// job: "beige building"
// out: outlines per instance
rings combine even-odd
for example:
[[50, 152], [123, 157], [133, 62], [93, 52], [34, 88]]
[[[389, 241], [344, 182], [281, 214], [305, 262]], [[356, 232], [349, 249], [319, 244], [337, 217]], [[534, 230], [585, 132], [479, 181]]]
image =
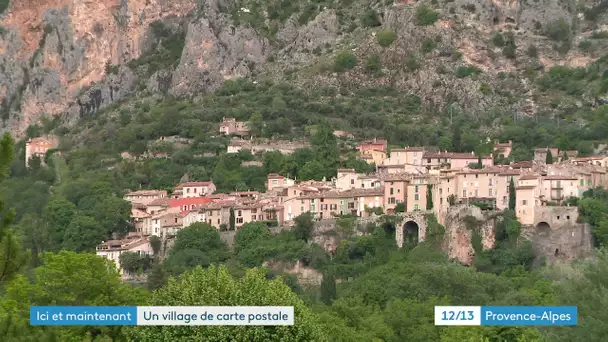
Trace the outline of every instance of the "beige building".
[[249, 128], [247, 122], [238, 121], [234, 118], [227, 118], [225, 116], [219, 126], [219, 130], [220, 134], [226, 135], [247, 136], [249, 135]]
[[405, 147], [407, 148], [391, 149], [389, 155], [379, 164], [377, 164], [378, 168], [382, 170], [383, 173], [401, 173], [403, 172], [420, 174], [428, 172], [427, 170], [422, 164], [422, 159], [424, 152], [424, 148], [420, 147]]
[[167, 198], [167, 190], [137, 190], [139, 191], [130, 192], [126, 194], [123, 198], [127, 201], [134, 203], [139, 203], [145, 205], [147, 205], [157, 199]]
[[27, 140], [25, 146], [25, 166], [29, 168], [29, 160], [33, 157], [39, 157], [42, 163], [44, 164], [46, 154], [49, 150], [58, 148], [59, 144], [59, 137], [52, 135], [46, 135], [46, 136], [34, 138]]
[[295, 183], [295, 181], [291, 179], [282, 176], [278, 174], [270, 173], [272, 174], [268, 174], [267, 183], [267, 191], [272, 191], [278, 188], [283, 188], [293, 186]]
[[546, 161], [548, 151], [550, 151], [552, 156], [553, 161], [556, 162], [558, 161], [560, 156], [560, 152], [558, 148], [536, 148], [534, 152], [534, 161], [541, 163], [545, 163]]
[[511, 140], [509, 140], [508, 143], [499, 143], [495, 144], [494, 148], [494, 152], [495, 152], [497, 156], [505, 158], [509, 157], [512, 151], [512, 146], [513, 144]]
[[[479, 162], [479, 158], [473, 152], [469, 153], [439, 152], [426, 152], [423, 156], [423, 165], [428, 169], [462, 169], [466, 168], [471, 164], [476, 164]], [[493, 166], [493, 159], [488, 156], [481, 157], [482, 167], [488, 167]]]
[[112, 240], [103, 242], [96, 247], [96, 254], [113, 262], [124, 278], [126, 275], [120, 264], [120, 256], [122, 253], [129, 252], [137, 253], [141, 255], [152, 255], [153, 251], [149, 242], [149, 239], [136, 233], [129, 233], [129, 235], [123, 239], [119, 240]]
[[386, 152], [382, 150], [378, 150], [374, 149], [375, 150], [364, 150], [364, 151], [360, 153], [360, 159], [364, 160], [370, 164], [380, 165], [387, 157], [387, 156]]
[[351, 189], [362, 189], [379, 188], [381, 185], [379, 178], [375, 176], [356, 173], [354, 169], [337, 169], [337, 176], [335, 180], [335, 186], [338, 191], [343, 191]]
[[194, 181], [196, 182], [188, 182], [181, 184], [176, 187], [176, 190], [181, 190], [181, 194], [182, 198], [186, 198], [201, 197], [208, 196], [212, 194], [216, 191], [216, 187], [213, 182], [207, 181], [200, 182]]

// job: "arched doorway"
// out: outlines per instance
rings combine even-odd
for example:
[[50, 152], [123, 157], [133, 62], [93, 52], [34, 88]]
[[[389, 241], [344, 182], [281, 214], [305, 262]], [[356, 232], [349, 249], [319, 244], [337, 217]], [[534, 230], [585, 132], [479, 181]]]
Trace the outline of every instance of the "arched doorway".
[[412, 244], [416, 245], [419, 241], [419, 237], [420, 229], [418, 224], [414, 221], [410, 220], [405, 223], [403, 227], [404, 237], [403, 239], [404, 245]]
[[544, 222], [539, 222], [536, 226], [536, 232], [541, 235], [547, 235], [550, 233], [551, 229], [550, 225], [548, 223], [543, 221]]

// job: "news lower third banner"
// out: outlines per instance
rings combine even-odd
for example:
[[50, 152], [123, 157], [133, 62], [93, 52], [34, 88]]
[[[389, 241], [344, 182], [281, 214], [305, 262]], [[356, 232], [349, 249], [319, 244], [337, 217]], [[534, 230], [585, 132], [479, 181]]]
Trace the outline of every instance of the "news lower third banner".
[[434, 315], [435, 325], [438, 326], [572, 326], [577, 325], [578, 311], [576, 306], [435, 306]]
[[180, 306], [176, 307], [164, 306], [129, 307], [124, 306], [33, 306], [30, 309], [30, 325], [41, 326], [138, 326], [187, 325], [193, 326], [202, 325], [253, 326], [285, 326], [294, 325], [294, 306]]

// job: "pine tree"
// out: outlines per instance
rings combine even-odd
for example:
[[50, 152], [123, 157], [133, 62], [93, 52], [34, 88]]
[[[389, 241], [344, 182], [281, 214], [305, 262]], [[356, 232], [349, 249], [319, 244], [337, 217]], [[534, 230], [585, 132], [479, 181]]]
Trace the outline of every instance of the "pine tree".
[[509, 188], [509, 209], [511, 210], [515, 210], [516, 202], [516, 191], [514, 182], [513, 178], [510, 179]]
[[563, 161], [564, 161], [568, 160], [568, 156], [565, 150], [563, 153]]
[[433, 185], [432, 184], [428, 184], [427, 188], [426, 201], [427, 204], [426, 207], [427, 210], [432, 210], [434, 205], [433, 204], [432, 193], [432, 189]]
[[550, 149], [547, 149], [546, 160], [546, 164], [553, 164], [553, 157]]
[[327, 305], [331, 305], [332, 301], [337, 297], [336, 285], [336, 281], [333, 272], [327, 272], [323, 277], [321, 285], [321, 300]]
[[165, 270], [159, 262], [155, 262], [153, 267], [148, 275], [147, 282], [147, 286], [149, 290], [153, 290], [157, 289], [161, 287], [166, 283], [167, 277]]
[[230, 208], [229, 226], [229, 230], [234, 231], [235, 229], [235, 223], [236, 219], [235, 218], [235, 213], [233, 208]]
[[[10, 227], [15, 217], [15, 212], [12, 210], [6, 210], [4, 203], [0, 198], [0, 285], [11, 279], [26, 264], [28, 257], [22, 250], [17, 236]], [[0, 181], [8, 177], [11, 163], [14, 157], [14, 143], [12, 137], [6, 132], [0, 141]]]

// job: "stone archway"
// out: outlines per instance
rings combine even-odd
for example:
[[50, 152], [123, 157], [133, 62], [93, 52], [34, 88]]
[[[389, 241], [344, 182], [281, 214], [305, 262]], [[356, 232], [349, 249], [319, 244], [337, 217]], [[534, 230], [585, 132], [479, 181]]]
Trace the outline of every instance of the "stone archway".
[[414, 221], [411, 221], [411, 220], [406, 222], [403, 226], [403, 237], [404, 235], [403, 242], [405, 244], [416, 244], [420, 241], [419, 238], [419, 231], [420, 229], [418, 224]]
[[399, 248], [403, 247], [405, 241], [417, 237], [417, 242], [421, 242], [425, 239], [426, 231], [426, 223], [425, 212], [408, 212], [400, 215], [402, 224], [398, 226], [395, 233], [396, 243]]
[[543, 221], [540, 221], [536, 226], [536, 233], [543, 236], [546, 235], [548, 235], [551, 231], [551, 227], [547, 222]]

